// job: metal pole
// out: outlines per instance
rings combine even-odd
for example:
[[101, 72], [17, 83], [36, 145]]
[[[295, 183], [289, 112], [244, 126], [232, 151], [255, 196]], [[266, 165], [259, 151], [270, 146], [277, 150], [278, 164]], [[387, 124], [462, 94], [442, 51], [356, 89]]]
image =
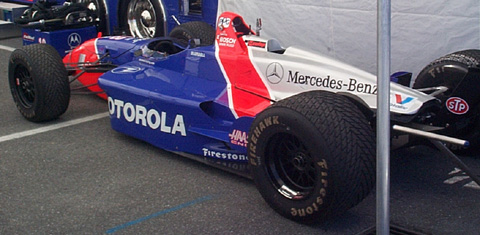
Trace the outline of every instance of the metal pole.
[[377, 234], [384, 235], [389, 234], [389, 210], [390, 188], [390, 47], [391, 7], [390, 0], [378, 0], [377, 5], [377, 84], [378, 88], [377, 103], [377, 169], [376, 202], [377, 200], [376, 220]]

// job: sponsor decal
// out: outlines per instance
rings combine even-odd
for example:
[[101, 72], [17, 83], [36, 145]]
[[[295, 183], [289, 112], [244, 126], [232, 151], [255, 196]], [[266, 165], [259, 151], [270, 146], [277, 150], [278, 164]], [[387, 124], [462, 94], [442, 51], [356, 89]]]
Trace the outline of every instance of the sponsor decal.
[[325, 88], [335, 90], [347, 90], [345, 91], [360, 93], [376, 95], [377, 93], [377, 84], [364, 83], [360, 82], [356, 79], [352, 78], [349, 78], [348, 81], [333, 79], [328, 75], [325, 77], [316, 76], [308, 75], [303, 74], [298, 71], [293, 72], [292, 69], [288, 71], [287, 83], [291, 83], [309, 86], [314, 87]]
[[450, 112], [458, 115], [462, 115], [468, 112], [469, 110], [469, 106], [467, 102], [463, 99], [459, 97], [450, 97], [445, 103], [447, 108]]
[[414, 98], [412, 97], [405, 97], [405, 99], [402, 99], [402, 96], [399, 94], [395, 94], [395, 99], [397, 104], [406, 104], [414, 100]]
[[134, 66], [132, 67], [122, 67], [114, 68], [114, 69], [110, 71], [115, 74], [128, 74], [135, 73], [142, 70], [142, 68]]
[[191, 51], [190, 55], [192, 56], [204, 58], [206, 57], [205, 53], [201, 52], [193, 51]]
[[67, 41], [69, 46], [70, 46], [71, 50], [72, 49], [80, 45], [82, 41], [81, 36], [77, 33], [71, 33], [68, 37]]
[[246, 155], [241, 154], [237, 154], [226, 152], [215, 150], [211, 150], [206, 148], [202, 148], [203, 154], [203, 156], [207, 157], [211, 157], [221, 159], [228, 160], [243, 161], [247, 161], [248, 159]]
[[224, 17], [220, 17], [218, 23], [218, 27], [222, 30], [229, 27], [230, 25], [231, 19], [229, 18]]
[[107, 37], [108, 39], [113, 40], [122, 40], [131, 38], [133, 37], [121, 36], [111, 36]]
[[248, 41], [248, 46], [256, 47], [265, 48], [266, 46], [266, 42], [254, 41]]
[[248, 144], [247, 137], [247, 133], [244, 131], [242, 131], [234, 129], [229, 135], [230, 141], [233, 144], [245, 147], [247, 147], [247, 142]]
[[155, 62], [147, 60], [147, 59], [140, 58], [139, 61], [140, 62], [151, 65], [154, 65], [155, 63]]
[[217, 38], [219, 46], [234, 47], [235, 44], [237, 40], [236, 38], [232, 38], [219, 35], [218, 37], [217, 35]]
[[126, 41], [130, 42], [131, 41], [132, 43], [136, 43], [140, 41], [148, 40], [150, 38], [137, 38], [130, 36], [107, 36], [100, 39], [114, 40], [119, 41]]
[[266, 72], [266, 76], [268, 81], [273, 84], [277, 84], [283, 79], [284, 75], [284, 70], [282, 66], [282, 65], [277, 62], [273, 62], [267, 66]]
[[416, 98], [405, 96], [406, 95], [394, 94], [394, 102], [392, 102], [392, 96], [389, 98], [391, 99], [390, 103], [390, 107], [391, 107], [404, 110], [408, 110], [411, 106], [409, 106], [413, 104], [412, 101]]
[[44, 38], [38, 38], [38, 43], [41, 44], [46, 44], [46, 39]]
[[26, 33], [23, 33], [23, 40], [31, 42], [34, 42], [35, 41], [35, 37], [30, 35]]
[[108, 97], [108, 104], [109, 112], [112, 118], [122, 119], [128, 122], [133, 123], [140, 126], [147, 127], [154, 130], [158, 130], [161, 132], [174, 135], [179, 134], [182, 136], [186, 136], [186, 130], [183, 115], [177, 113], [173, 121], [167, 122], [167, 117], [172, 117], [172, 115], [169, 116], [166, 112], [162, 111], [158, 111], [155, 109], [147, 109], [145, 106], [132, 104], [132, 103], [117, 99], [113, 99], [112, 97]]

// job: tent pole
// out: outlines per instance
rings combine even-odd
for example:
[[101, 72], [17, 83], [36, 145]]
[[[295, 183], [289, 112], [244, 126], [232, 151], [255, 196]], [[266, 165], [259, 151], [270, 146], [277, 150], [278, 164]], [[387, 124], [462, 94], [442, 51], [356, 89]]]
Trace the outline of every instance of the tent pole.
[[390, 188], [390, 58], [390, 50], [391, 34], [390, 30], [391, 24], [391, 5], [390, 0], [378, 0], [377, 5], [377, 84], [378, 88], [377, 103], [377, 173], [376, 196], [376, 220], [377, 234], [384, 235], [389, 234], [389, 210]]

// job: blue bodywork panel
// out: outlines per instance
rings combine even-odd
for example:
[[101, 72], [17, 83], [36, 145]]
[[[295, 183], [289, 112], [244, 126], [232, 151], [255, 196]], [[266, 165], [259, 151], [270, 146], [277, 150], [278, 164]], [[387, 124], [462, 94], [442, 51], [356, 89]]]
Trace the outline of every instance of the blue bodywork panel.
[[[118, 131], [150, 143], [158, 147], [169, 151], [186, 153], [212, 160], [225, 160], [246, 163], [248, 159], [246, 153], [246, 134], [254, 118], [250, 117], [235, 118], [228, 106], [226, 95], [227, 84], [215, 57], [214, 46], [191, 48], [175, 44], [181, 50], [177, 53], [170, 55], [158, 53], [153, 55], [151, 50], [145, 49], [161, 41], [170, 41], [169, 37], [146, 40], [137, 40], [128, 52], [117, 51], [112, 47], [121, 48], [122, 40], [114, 41], [110, 39], [97, 41], [97, 48], [110, 48], [105, 50], [110, 52], [113, 58], [119, 54], [132, 60], [102, 75], [99, 79], [99, 85], [108, 95], [108, 104], [112, 128]], [[132, 43], [132, 39], [123, 39], [124, 43]], [[134, 58], [130, 59], [133, 54]]]
[[97, 31], [95, 26], [90, 26], [88, 27], [72, 29], [68, 29], [53, 31], [42, 31], [38, 29], [34, 29], [26, 28], [22, 29], [22, 33], [23, 45], [28, 45], [32, 44], [41, 43], [52, 45], [58, 52], [62, 57], [85, 41], [96, 37]]

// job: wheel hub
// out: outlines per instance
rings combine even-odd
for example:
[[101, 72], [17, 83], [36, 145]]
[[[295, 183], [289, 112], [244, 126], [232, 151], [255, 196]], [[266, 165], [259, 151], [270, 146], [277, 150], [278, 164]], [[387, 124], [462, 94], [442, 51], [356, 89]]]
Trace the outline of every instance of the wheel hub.
[[300, 171], [304, 171], [306, 169], [307, 163], [305, 154], [300, 152], [301, 153], [297, 153], [295, 157], [293, 158], [292, 163], [295, 168]]
[[15, 73], [16, 73], [15, 83], [17, 92], [18, 92], [19, 98], [20, 103], [25, 107], [31, 107], [35, 99], [35, 88], [33, 82], [32, 82], [29, 74], [25, 67], [21, 66], [19, 67], [18, 67]]
[[294, 135], [283, 133], [272, 136], [267, 148], [269, 153], [266, 157], [266, 162], [265, 166], [273, 183], [279, 192], [284, 196], [290, 199], [300, 200], [311, 193], [315, 185], [316, 177], [318, 173], [313, 163], [314, 159], [312, 158], [311, 154], [304, 144]]
[[155, 36], [157, 23], [156, 20], [156, 13], [154, 8], [151, 2], [147, 0], [133, 0], [128, 4], [127, 15], [127, 22], [132, 36], [143, 38], [150, 38]]
[[144, 10], [141, 14], [142, 24], [146, 26], [147, 27], [151, 27], [153, 22], [152, 21], [152, 17], [151, 13], [147, 10]]

